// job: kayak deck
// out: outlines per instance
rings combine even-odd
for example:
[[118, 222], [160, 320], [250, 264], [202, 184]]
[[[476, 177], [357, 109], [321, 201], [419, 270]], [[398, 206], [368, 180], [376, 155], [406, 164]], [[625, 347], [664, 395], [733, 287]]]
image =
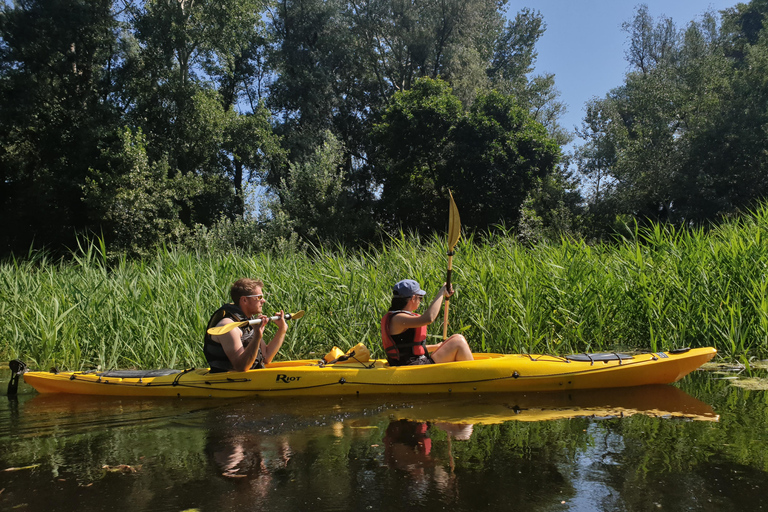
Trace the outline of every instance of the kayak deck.
[[675, 352], [662, 352], [633, 355], [597, 354], [576, 356], [479, 354], [471, 361], [415, 366], [391, 367], [383, 360], [359, 362], [352, 359], [343, 363], [323, 364], [315, 360], [299, 360], [270, 363], [263, 369], [240, 372], [211, 373], [208, 369], [98, 372], [28, 372], [24, 374], [24, 381], [41, 393], [62, 393], [96, 395], [160, 397], [165, 396], [195, 397], [282, 396], [307, 396], [373, 394], [473, 393], [546, 391], [610, 388], [674, 383], [712, 358], [717, 353], [714, 348], [708, 347]]

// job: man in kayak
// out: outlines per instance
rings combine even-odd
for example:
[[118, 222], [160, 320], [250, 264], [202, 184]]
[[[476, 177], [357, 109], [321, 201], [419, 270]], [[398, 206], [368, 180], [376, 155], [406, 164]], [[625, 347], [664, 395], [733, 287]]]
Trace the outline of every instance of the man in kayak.
[[254, 328], [249, 326], [234, 329], [223, 335], [211, 335], [206, 332], [204, 339], [204, 353], [212, 372], [235, 371], [245, 371], [249, 369], [263, 368], [265, 364], [271, 362], [283, 343], [287, 329], [283, 310], [276, 315], [277, 332], [268, 345], [263, 340], [264, 329], [271, 320], [263, 314], [262, 308], [266, 300], [262, 281], [243, 278], [232, 284], [230, 291], [230, 296], [233, 302], [222, 306], [213, 314], [208, 323], [206, 330], [216, 326], [221, 326], [229, 323], [245, 321], [254, 317], [261, 318], [261, 323]]
[[407, 279], [398, 282], [393, 289], [393, 296], [389, 310], [381, 320], [381, 334], [386, 355], [391, 366], [417, 365], [458, 361], [473, 360], [471, 349], [463, 335], [456, 333], [437, 345], [426, 345], [427, 326], [435, 321], [438, 315], [444, 298], [449, 298], [455, 293], [444, 285], [422, 315], [415, 313], [426, 293], [415, 280]]

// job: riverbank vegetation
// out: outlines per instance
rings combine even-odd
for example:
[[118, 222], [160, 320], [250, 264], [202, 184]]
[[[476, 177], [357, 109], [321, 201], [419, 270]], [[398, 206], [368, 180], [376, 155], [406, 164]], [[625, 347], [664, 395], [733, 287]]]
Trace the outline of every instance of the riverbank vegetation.
[[[252, 250], [226, 252], [163, 248], [150, 258], [109, 260], [105, 245], [84, 245], [68, 259], [54, 260], [42, 253], [0, 264], [0, 353], [4, 359], [20, 357], [35, 367], [85, 368], [168, 367], [180, 368], [205, 365], [201, 346], [204, 327], [212, 311], [227, 299], [228, 286], [239, 276], [264, 278], [269, 296], [265, 312], [306, 310], [306, 317], [291, 324], [280, 358], [319, 358], [334, 345], [346, 349], [361, 341], [381, 357], [378, 321], [388, 307], [392, 284], [402, 278], [417, 278], [432, 297], [446, 277], [445, 237], [428, 239], [402, 234], [366, 251], [314, 249], [281, 253]], [[454, 279], [459, 291], [451, 303], [450, 331], [464, 333], [475, 351], [567, 354], [582, 351], [661, 350], [684, 347], [716, 346], [724, 358], [743, 362], [768, 356], [768, 253], [767, 248], [768, 208], [759, 208], [751, 215], [725, 223], [710, 231], [679, 229], [657, 223], [649, 227], [628, 226], [624, 237], [612, 243], [589, 245], [574, 238], [524, 247], [515, 236], [495, 232], [482, 236], [469, 236], [459, 242], [454, 259]], [[443, 330], [439, 321], [430, 327], [430, 335], [438, 339]]]
[[0, 355], [69, 368], [200, 365], [202, 326], [237, 276], [263, 277], [273, 295], [268, 307], [309, 312], [291, 330], [282, 357], [318, 356], [333, 345], [348, 346], [361, 341], [378, 348], [378, 323], [392, 283], [409, 275], [435, 291], [444, 279], [444, 233], [448, 192], [453, 190], [465, 232], [455, 261], [458, 295], [451, 327], [466, 334], [477, 351], [564, 352], [713, 345], [732, 360], [768, 356], [768, 310], [762, 230], [768, 186], [768, 2], [755, 0], [701, 16], [682, 27], [640, 5], [626, 23], [628, 68], [622, 84], [589, 103], [572, 153], [565, 150], [575, 135], [559, 124], [563, 110], [554, 75], [536, 73], [536, 45], [547, 26], [542, 14], [532, 9], [508, 10], [506, 1], [393, 2], [324, 0], [66, 1], [32, 0], [0, 3], [0, 269]]

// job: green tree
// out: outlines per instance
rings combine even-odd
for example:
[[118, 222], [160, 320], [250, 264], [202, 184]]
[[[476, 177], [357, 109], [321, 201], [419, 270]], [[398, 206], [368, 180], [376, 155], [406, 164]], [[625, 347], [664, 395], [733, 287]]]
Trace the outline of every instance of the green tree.
[[354, 243], [360, 233], [371, 229], [371, 216], [363, 217], [350, 222], [354, 215], [350, 210], [353, 204], [344, 187], [345, 178], [344, 157], [343, 147], [330, 131], [326, 131], [324, 141], [310, 158], [290, 164], [288, 174], [275, 189], [278, 200], [274, 201], [270, 205], [270, 215], [284, 227], [283, 237], [287, 239], [291, 232], [297, 233], [303, 240], [316, 245], [323, 243], [335, 243], [350, 244]]
[[[403, 222], [414, 227], [432, 225], [432, 219], [417, 219], [433, 200], [446, 194], [435, 185], [447, 141], [443, 132], [436, 138], [423, 130], [439, 125], [456, 126], [456, 115], [473, 104], [477, 96], [497, 88], [517, 97], [520, 107], [529, 111], [563, 142], [568, 137], [555, 122], [562, 111], [551, 76], [527, 78], [535, 63], [535, 45], [543, 30], [541, 15], [525, 9], [505, 28], [503, 8], [507, 3], [488, 0], [404, 2], [357, 0], [350, 2], [310, 0], [283, 0], [277, 4], [270, 30], [276, 51], [272, 55], [272, 65], [278, 75], [271, 87], [268, 103], [275, 112], [290, 161], [301, 162], [312, 155], [326, 129], [343, 143], [346, 196], [356, 200], [355, 219], [368, 214], [382, 180], [386, 181], [379, 204], [391, 203], [381, 211], [380, 223], [390, 228]], [[404, 97], [423, 77], [448, 83], [452, 91], [447, 103], [419, 121], [422, 129], [410, 126]], [[393, 168], [413, 166], [425, 168], [424, 172], [411, 174], [411, 180], [406, 184], [377, 168], [384, 161]], [[394, 123], [409, 135], [385, 134], [373, 126]], [[288, 167], [270, 177], [269, 184], [278, 186]], [[413, 196], [427, 202], [407, 214]], [[396, 120], [398, 108], [406, 118]], [[420, 154], [410, 150], [418, 146]]]
[[[715, 39], [704, 32], [692, 38], [696, 44], [689, 58], [696, 63], [695, 72], [685, 77], [697, 93], [698, 104], [685, 113], [695, 122], [695, 128], [687, 139], [689, 154], [679, 186], [690, 193], [683, 196], [679, 204], [686, 217], [695, 220], [713, 219], [717, 216], [734, 214], [751, 208], [768, 196], [768, 133], [765, 128], [768, 124], [768, 59], [768, 1], [754, 1], [747, 4], [740, 4], [724, 13], [722, 33]], [[714, 39], [718, 53], [709, 56], [702, 49]]]
[[[275, 81], [270, 84], [267, 105], [276, 113], [277, 123], [276, 130], [281, 136], [290, 161], [298, 163], [313, 158], [316, 148], [324, 144], [326, 131], [330, 130], [343, 145], [344, 153], [345, 187], [358, 201], [362, 210], [366, 209], [372, 199], [369, 174], [365, 164], [366, 157], [365, 138], [370, 129], [369, 119], [371, 111], [375, 111], [383, 102], [383, 92], [376, 84], [374, 74], [364, 65], [367, 48], [355, 29], [352, 17], [355, 5], [337, 1], [305, 0], [282, 0], [276, 5], [270, 26], [270, 37], [275, 49], [270, 54], [270, 65], [275, 71]], [[284, 166], [268, 176], [267, 183], [273, 186], [279, 185], [289, 169]]]
[[446, 82], [422, 77], [411, 90], [397, 94], [375, 129], [378, 146], [377, 176], [382, 185], [381, 201], [382, 215], [390, 229], [402, 226], [424, 232], [443, 229], [447, 189], [453, 189], [456, 200], [462, 203], [462, 225], [470, 229], [485, 229], [500, 222], [514, 227], [520, 219], [520, 209], [528, 194], [554, 171], [560, 155], [559, 146], [548, 134], [545, 128], [511, 97], [497, 92], [479, 95], [469, 110], [465, 110]]
[[631, 66], [623, 85], [589, 104], [581, 135], [586, 141], [577, 152], [580, 170], [596, 185], [591, 200], [591, 209], [605, 225], [611, 225], [611, 215], [631, 215], [644, 219], [691, 223], [707, 222], [752, 206], [766, 196], [766, 115], [766, 41], [764, 29], [757, 30], [757, 22], [765, 19], [766, 1], [742, 4], [724, 14], [722, 26], [714, 13], [705, 13], [698, 22], [690, 22], [684, 31], [679, 31], [669, 19], [653, 20], [645, 5], [639, 8], [632, 22], [625, 24], [630, 40], [627, 58]]
[[107, 238], [108, 246], [114, 252], [126, 252], [137, 255], [147, 255], [164, 241], [180, 240], [186, 229], [179, 216], [182, 205], [199, 192], [202, 182], [198, 182], [196, 188], [191, 180], [182, 180], [180, 174], [172, 175], [166, 161], [150, 163], [147, 155], [146, 140], [140, 131], [135, 134], [126, 128], [120, 135], [119, 142], [114, 149], [103, 150], [104, 169], [92, 169], [83, 187], [85, 201], [90, 207], [93, 222]]
[[379, 202], [383, 224], [388, 230], [397, 230], [401, 225], [420, 232], [441, 227], [437, 220], [444, 217], [444, 207], [448, 184], [445, 179], [454, 153], [455, 140], [453, 133], [465, 114], [460, 100], [453, 94], [449, 85], [444, 81], [425, 78], [417, 81], [413, 88], [395, 95], [390, 106], [384, 112], [381, 122], [374, 127], [374, 136], [377, 142], [375, 175], [382, 188]]
[[129, 125], [142, 128], [147, 138], [150, 162], [167, 159], [171, 174], [178, 172], [192, 180], [203, 178], [205, 185], [191, 203], [183, 206], [181, 216], [186, 226], [198, 223], [209, 225], [223, 215], [232, 217], [245, 214], [243, 184], [249, 179], [257, 180], [267, 175], [268, 168], [281, 160], [282, 152], [272, 131], [269, 112], [257, 95], [266, 71], [263, 67], [264, 23], [262, 17], [266, 4], [260, 0], [241, 0], [182, 2], [149, 0], [131, 10], [132, 37], [129, 45], [125, 86], [123, 90]]
[[458, 125], [453, 135], [455, 142], [453, 161], [448, 176], [462, 201], [466, 205], [462, 210], [462, 222], [468, 226], [483, 229], [499, 222], [515, 227], [520, 219], [520, 209], [529, 193], [545, 182], [554, 171], [560, 158], [560, 149], [555, 139], [550, 136], [545, 127], [532, 116], [514, 97], [493, 91], [478, 97], [467, 114]]
[[116, 25], [109, 0], [24, 0], [10, 5], [4, 2], [0, 9], [0, 212], [5, 226], [0, 235], [0, 251], [27, 251], [31, 245], [58, 248], [62, 245], [73, 243], [75, 234], [87, 226], [89, 215], [82, 198], [82, 189], [89, 167], [100, 160], [99, 145], [114, 139], [120, 116], [110, 100], [114, 92], [112, 69], [115, 63]]
[[555, 76], [551, 74], [538, 75], [534, 74], [537, 55], [536, 44], [547, 28], [540, 12], [525, 7], [514, 16], [498, 34], [493, 44], [493, 53], [487, 72], [492, 87], [505, 94], [515, 96], [519, 104], [524, 107], [562, 144], [567, 144], [573, 136], [559, 124], [558, 120], [565, 110], [565, 105], [558, 99], [559, 93], [555, 86]]

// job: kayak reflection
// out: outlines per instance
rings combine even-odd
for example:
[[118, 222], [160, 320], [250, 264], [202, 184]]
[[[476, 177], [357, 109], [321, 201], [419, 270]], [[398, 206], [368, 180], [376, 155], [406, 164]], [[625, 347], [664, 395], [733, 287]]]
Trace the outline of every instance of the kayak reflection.
[[658, 417], [683, 418], [700, 421], [719, 421], [719, 416], [710, 406], [678, 388], [664, 385], [606, 390], [586, 390], [557, 393], [546, 392], [491, 395], [481, 397], [425, 400], [408, 407], [391, 411], [395, 418], [419, 421], [440, 421], [456, 424], [496, 424], [508, 421], [543, 421], [581, 417], [627, 417], [636, 414]]
[[483, 395], [444, 395], [420, 397], [384, 396], [266, 399], [261, 400], [250, 398], [232, 400], [155, 398], [135, 399], [115, 397], [86, 397], [74, 395], [37, 395], [23, 403], [20, 423], [30, 423], [35, 430], [41, 426], [36, 418], [45, 418], [59, 429], [71, 423], [79, 429], [89, 426], [99, 428], [107, 425], [150, 424], [184, 416], [205, 415], [219, 416], [225, 411], [236, 417], [247, 417], [254, 428], [268, 428], [274, 431], [312, 425], [318, 421], [369, 422], [382, 418], [453, 424], [496, 424], [508, 421], [541, 421], [580, 417], [623, 417], [639, 414], [650, 416], [683, 418], [700, 421], [718, 421], [719, 417], [711, 406], [670, 384], [627, 388], [562, 392], [506, 393]]

